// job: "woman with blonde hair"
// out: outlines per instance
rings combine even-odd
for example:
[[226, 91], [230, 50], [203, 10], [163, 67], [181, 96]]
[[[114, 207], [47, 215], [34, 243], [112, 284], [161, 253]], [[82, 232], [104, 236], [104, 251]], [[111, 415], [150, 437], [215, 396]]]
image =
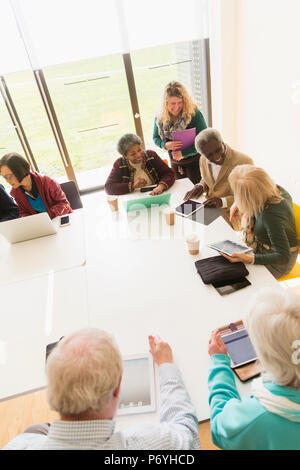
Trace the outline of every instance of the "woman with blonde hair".
[[208, 349], [212, 362], [208, 380], [210, 393], [209, 400], [211, 411], [211, 430], [213, 442], [222, 449], [237, 450], [300, 450], [300, 328], [300, 297], [279, 287], [259, 291], [253, 298], [249, 306], [244, 323], [250, 338], [264, 371], [260, 378], [252, 381], [250, 394], [240, 396], [236, 386], [234, 375], [227, 349], [220, 332], [216, 331], [211, 336]]
[[242, 261], [248, 263], [265, 265], [268, 270], [277, 278], [288, 274], [296, 263], [298, 252], [298, 241], [296, 233], [295, 219], [292, 200], [290, 194], [283, 188], [275, 184], [264, 170], [253, 165], [239, 165], [230, 173], [229, 182], [234, 194], [234, 203], [230, 212], [230, 221], [236, 216], [238, 211], [243, 215], [242, 222], [245, 243], [253, 249], [253, 254], [235, 254], [231, 256], [223, 255], [232, 262]]
[[172, 81], [166, 86], [164, 91], [161, 109], [155, 119], [153, 135], [154, 142], [158, 147], [168, 150], [172, 167], [175, 172], [177, 179], [188, 177], [194, 184], [199, 183], [201, 177], [200, 173], [199, 160], [200, 156], [195, 147], [194, 143], [188, 148], [184, 150], [180, 150], [182, 143], [181, 141], [173, 141], [172, 132], [195, 128], [197, 134], [207, 127], [206, 122], [202, 114], [185, 88], [180, 82]]

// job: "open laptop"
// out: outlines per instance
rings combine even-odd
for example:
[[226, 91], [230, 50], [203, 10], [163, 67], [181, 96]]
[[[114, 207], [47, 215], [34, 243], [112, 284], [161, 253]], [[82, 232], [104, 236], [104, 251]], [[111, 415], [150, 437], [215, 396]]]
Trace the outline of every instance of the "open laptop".
[[12, 244], [45, 236], [55, 234], [57, 230], [50, 218], [47, 212], [42, 213], [33, 215], [16, 219], [15, 219], [0, 223], [0, 234], [2, 235]]

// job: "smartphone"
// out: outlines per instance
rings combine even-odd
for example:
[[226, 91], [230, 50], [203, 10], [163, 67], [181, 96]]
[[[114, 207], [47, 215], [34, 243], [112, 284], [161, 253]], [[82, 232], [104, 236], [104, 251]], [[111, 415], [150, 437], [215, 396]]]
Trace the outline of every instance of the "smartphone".
[[48, 344], [46, 347], [46, 358], [45, 358], [47, 362], [48, 357], [51, 352], [56, 346], [64, 337], [63, 335], [59, 340], [59, 341], [52, 343]]
[[156, 188], [157, 185], [150, 185], [152, 186], [147, 186], [140, 188], [140, 192], [149, 192], [153, 190], [155, 188]]
[[61, 227], [65, 226], [70, 225], [70, 220], [69, 216], [62, 216], [60, 219], [60, 227]]
[[224, 285], [216, 283], [212, 283], [212, 284], [221, 296], [227, 295], [234, 292], [251, 285], [251, 283], [245, 278], [238, 280], [229, 284], [228, 282]]

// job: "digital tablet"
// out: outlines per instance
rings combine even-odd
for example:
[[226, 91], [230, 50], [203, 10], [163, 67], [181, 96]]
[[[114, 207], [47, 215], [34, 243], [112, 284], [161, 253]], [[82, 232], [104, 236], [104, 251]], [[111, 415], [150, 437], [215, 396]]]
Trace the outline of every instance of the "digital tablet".
[[193, 200], [189, 200], [184, 202], [175, 209], [176, 214], [180, 215], [184, 217], [187, 217], [191, 215], [201, 208], [203, 205], [203, 204]]
[[226, 346], [231, 360], [231, 367], [235, 368], [240, 366], [257, 360], [257, 355], [251, 342], [247, 332], [245, 328], [228, 334], [222, 335], [222, 339]]
[[137, 355], [124, 356], [123, 360], [123, 373], [121, 385], [121, 392], [119, 406], [117, 414], [122, 415], [152, 412], [156, 410], [155, 395], [155, 390], [154, 367], [152, 355], [147, 354], [141, 354]]
[[239, 244], [229, 240], [226, 240], [222, 241], [210, 244], [208, 246], [213, 249], [224, 253], [230, 256], [234, 253], [246, 253], [252, 251], [252, 249], [244, 245]]

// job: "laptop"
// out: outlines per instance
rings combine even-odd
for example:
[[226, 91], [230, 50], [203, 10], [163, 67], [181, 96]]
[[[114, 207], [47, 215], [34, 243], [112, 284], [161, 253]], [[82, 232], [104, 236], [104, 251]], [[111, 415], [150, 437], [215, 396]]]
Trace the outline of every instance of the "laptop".
[[55, 234], [57, 230], [50, 218], [47, 212], [36, 214], [29, 216], [15, 219], [3, 222], [0, 223], [0, 234], [4, 236], [9, 243], [13, 244], [37, 238], [49, 235]]

